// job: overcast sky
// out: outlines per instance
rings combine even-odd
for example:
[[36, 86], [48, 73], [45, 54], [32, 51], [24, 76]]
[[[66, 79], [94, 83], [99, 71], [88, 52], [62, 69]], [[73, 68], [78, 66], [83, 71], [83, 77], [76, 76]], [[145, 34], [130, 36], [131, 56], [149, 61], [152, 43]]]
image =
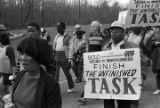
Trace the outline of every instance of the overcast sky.
[[[121, 5], [119, 6], [127, 6], [129, 4], [129, 0], [105, 0], [108, 1], [109, 5], [111, 6], [116, 2], [117, 2]], [[87, 0], [88, 2], [94, 4], [98, 1], [104, 1], [102, 0]], [[73, 0], [67, 0], [70, 1], [75, 1]], [[77, 1], [78, 0], [76, 0], [76, 1]]]
[[[118, 2], [121, 6], [125, 6], [129, 4], [129, 0], [106, 0], [111, 2], [108, 3], [111, 5], [112, 5], [116, 2]], [[96, 0], [92, 0], [94, 1]]]

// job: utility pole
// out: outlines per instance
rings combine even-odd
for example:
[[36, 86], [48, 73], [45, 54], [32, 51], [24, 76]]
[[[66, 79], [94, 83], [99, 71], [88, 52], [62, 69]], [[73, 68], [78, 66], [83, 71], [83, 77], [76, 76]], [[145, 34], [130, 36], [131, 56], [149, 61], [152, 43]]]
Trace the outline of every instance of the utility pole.
[[43, 0], [41, 0], [40, 3], [40, 9], [41, 19], [41, 23], [43, 27], [44, 25], [44, 23], [43, 20], [44, 22], [43, 18], [44, 14], [43, 10], [44, 12], [43, 7]]
[[21, 26], [22, 24], [23, 19], [23, 15], [22, 4], [22, 0], [20, 0], [20, 2], [21, 8], [20, 6], [21, 12]]
[[81, 16], [80, 14], [81, 8], [80, 10], [81, 6], [80, 0], [79, 1], [79, 25], [80, 23]]

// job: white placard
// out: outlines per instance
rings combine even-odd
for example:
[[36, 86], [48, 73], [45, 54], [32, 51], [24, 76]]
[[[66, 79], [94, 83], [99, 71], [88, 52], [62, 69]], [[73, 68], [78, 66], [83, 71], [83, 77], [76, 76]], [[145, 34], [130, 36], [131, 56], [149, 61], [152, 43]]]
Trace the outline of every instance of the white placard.
[[126, 22], [127, 13], [127, 9], [126, 11], [123, 11], [119, 12], [118, 21], [122, 23], [124, 26]]
[[141, 79], [140, 52], [138, 48], [133, 48], [129, 49], [125, 49], [106, 51], [88, 53], [84, 53], [84, 78], [86, 82], [84, 88], [84, 96], [85, 98], [108, 99], [113, 99], [132, 100], [137, 100], [140, 98], [141, 90]]
[[137, 27], [154, 26], [160, 25], [160, 0], [130, 0], [126, 21], [126, 27]]

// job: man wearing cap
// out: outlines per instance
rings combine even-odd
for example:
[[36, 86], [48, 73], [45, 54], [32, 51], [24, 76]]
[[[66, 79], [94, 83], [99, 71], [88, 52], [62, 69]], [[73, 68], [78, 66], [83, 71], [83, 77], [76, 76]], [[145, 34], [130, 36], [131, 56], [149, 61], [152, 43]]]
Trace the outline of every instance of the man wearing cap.
[[57, 25], [57, 31], [58, 33], [54, 39], [53, 45], [53, 49], [55, 52], [56, 69], [56, 80], [59, 81], [60, 67], [62, 67], [62, 69], [67, 79], [69, 88], [67, 92], [69, 93], [73, 92], [74, 84], [72, 77], [69, 70], [70, 68], [68, 61], [69, 45], [69, 44], [71, 37], [65, 32], [66, 26], [64, 22], [58, 22]]
[[83, 54], [86, 50], [86, 41], [87, 40], [83, 39], [83, 35], [85, 34], [85, 31], [81, 30], [78, 30], [74, 33], [76, 34], [75, 38], [70, 41], [69, 57], [69, 62], [71, 62], [71, 66], [74, 73], [76, 77], [76, 78], [75, 82], [78, 83], [82, 82], [83, 70]]
[[[134, 48], [138, 47], [138, 46], [132, 43], [125, 41], [124, 42], [125, 30], [123, 26], [120, 22], [116, 21], [114, 21], [111, 25], [111, 27], [110, 28], [112, 41], [108, 44], [106, 44], [106, 47], [105, 45], [103, 50], [114, 50], [119, 49]], [[138, 100], [117, 100], [118, 106], [117, 108], [138, 108]], [[115, 105], [115, 100], [113, 99], [105, 99], [104, 102], [104, 108], [116, 108]]]
[[[76, 32], [77, 30], [81, 30], [81, 25], [80, 24], [76, 24], [74, 27], [74, 32], [71, 34], [73, 34], [73, 38], [77, 37], [76, 36]], [[85, 39], [85, 34], [83, 34], [82, 38]]]

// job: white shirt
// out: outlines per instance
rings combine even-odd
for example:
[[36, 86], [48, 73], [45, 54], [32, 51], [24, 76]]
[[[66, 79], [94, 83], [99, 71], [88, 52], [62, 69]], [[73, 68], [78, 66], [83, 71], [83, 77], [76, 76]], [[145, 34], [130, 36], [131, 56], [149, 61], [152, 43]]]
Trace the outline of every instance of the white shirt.
[[141, 35], [136, 35], [132, 33], [131, 33], [128, 38], [128, 41], [133, 43], [137, 45], [139, 45], [141, 41], [142, 37]]
[[63, 42], [64, 36], [61, 36], [61, 35], [57, 38], [56, 45], [56, 49], [54, 50], [59, 51], [64, 51]]
[[125, 42], [123, 41], [122, 41], [116, 45], [113, 43], [111, 45], [111, 49], [114, 50], [120, 49], [120, 46]]

